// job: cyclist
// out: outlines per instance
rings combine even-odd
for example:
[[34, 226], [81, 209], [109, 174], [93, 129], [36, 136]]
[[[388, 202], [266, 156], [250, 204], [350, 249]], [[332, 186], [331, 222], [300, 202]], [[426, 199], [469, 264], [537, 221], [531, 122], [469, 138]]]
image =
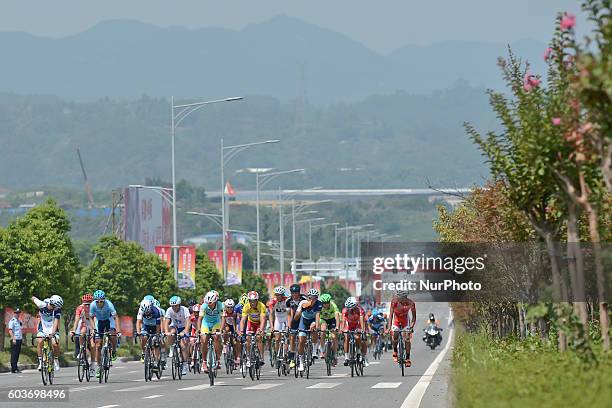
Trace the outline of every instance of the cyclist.
[[239, 317], [239, 315], [235, 309], [236, 306], [233, 299], [229, 298], [224, 301], [224, 324], [222, 328], [223, 332], [223, 337], [224, 343], [231, 341], [233, 346], [234, 356], [234, 360], [237, 367], [240, 363], [240, 343], [235, 339], [238, 332], [237, 328]]
[[[332, 331], [331, 335], [332, 339], [332, 347], [335, 356], [337, 352], [337, 337], [335, 332], [340, 326], [340, 312], [337, 306], [329, 294], [321, 294], [320, 300], [322, 303], [323, 307], [320, 312], [321, 324], [321, 332], [328, 330]], [[324, 344], [324, 336], [321, 336], [320, 343], [321, 359], [325, 359]], [[336, 363], [335, 358], [333, 364], [334, 366]]]
[[238, 316], [237, 325], [236, 330], [237, 328], [237, 333], [241, 333], [241, 319], [243, 307], [248, 303], [248, 298], [247, 293], [243, 293], [239, 299], [239, 301], [237, 305], [235, 305], [234, 309]]
[[209, 367], [207, 365], [208, 342], [210, 335], [215, 335], [214, 343], [217, 365], [216, 367], [210, 367], [210, 369], [220, 369], [220, 356], [222, 348], [221, 338], [218, 334], [223, 326], [225, 319], [223, 315], [223, 304], [219, 299], [218, 292], [214, 291], [210, 291], [204, 296], [204, 301], [200, 309], [197, 324], [201, 333], [201, 344], [203, 360], [203, 371], [208, 374]]
[[[256, 339], [260, 355], [262, 358], [260, 365], [264, 364], [263, 359], [264, 351], [262, 335], [266, 322], [266, 307], [259, 299], [259, 294], [255, 291], [250, 291], [248, 294], [248, 301], [244, 306], [242, 310], [241, 328], [243, 334], [256, 334]], [[246, 342], [247, 352], [247, 361], [246, 366], [251, 368], [250, 353], [250, 342]]]
[[37, 370], [42, 371], [42, 347], [43, 337], [48, 337], [52, 339], [52, 345], [54, 357], [54, 367], [55, 371], [60, 371], [59, 360], [60, 351], [59, 344], [59, 323], [61, 315], [61, 309], [63, 305], [63, 299], [58, 295], [54, 295], [41, 301], [41, 300], [34, 296], [31, 299], [39, 310], [39, 322], [37, 331], [37, 351], [39, 364]]
[[[116, 328], [120, 326], [119, 317], [114, 306], [111, 301], [107, 299], [103, 290], [96, 290], [93, 294], [93, 298], [95, 302], [90, 305], [90, 321], [91, 327], [94, 327], [95, 334], [96, 360], [98, 367], [96, 373], [96, 377], [100, 377], [100, 369], [99, 365], [101, 353], [101, 344], [104, 333], [108, 331], [112, 335], [110, 339], [111, 347], [111, 357], [114, 362], [116, 359], [116, 350], [117, 336], [121, 334], [116, 332]], [[94, 324], [94, 317], [96, 320], [96, 324]]]
[[384, 317], [382, 313], [375, 310], [372, 314], [367, 320], [367, 322], [372, 334], [371, 338], [371, 342], [370, 344], [372, 349], [374, 349], [376, 345], [376, 341], [378, 337], [384, 334], [385, 330], [385, 321]]
[[286, 289], [282, 286], [278, 286], [274, 289], [275, 297], [270, 302], [271, 315], [270, 320], [273, 324], [272, 329], [278, 332], [272, 332], [274, 335], [275, 341], [274, 356], [278, 355], [278, 348], [280, 343], [281, 335], [280, 331], [285, 330], [290, 324], [288, 312], [290, 308], [287, 304]]
[[[198, 329], [197, 321], [199, 316], [200, 305], [194, 301], [190, 301], [190, 305], [189, 307], [191, 327], [190, 338], [189, 352], [190, 356], [194, 357], [193, 351], [198, 337], [197, 333]], [[192, 357], [191, 363], [194, 367], [195, 360]]]
[[[144, 351], [147, 340], [147, 336], [159, 335], [161, 332], [161, 321], [162, 315], [157, 308], [154, 307], [152, 300], [149, 299], [145, 300], [143, 299], [140, 304], [137, 315], [136, 326], [136, 333], [140, 333], [142, 335], [141, 342], [141, 363], [144, 363]], [[159, 342], [156, 341], [154, 352], [157, 360], [160, 356], [159, 351]]]
[[[349, 297], [345, 302], [344, 308], [342, 312], [343, 322], [343, 330], [348, 331], [355, 331], [355, 340], [357, 348], [361, 350], [361, 355], [363, 356], [364, 364], [367, 368], [369, 364], [366, 357], [367, 355], [367, 341], [361, 336], [364, 334], [365, 324], [365, 311], [358, 305], [355, 297]], [[349, 336], [344, 337], [345, 366], [349, 366], [349, 355], [348, 351], [349, 341]]]
[[[398, 289], [391, 303], [389, 318], [389, 325], [388, 330], [392, 333], [393, 355], [394, 362], [397, 362], [397, 352], [398, 332], [404, 328], [409, 327], [412, 332], [416, 323], [416, 305], [408, 296], [408, 290]], [[402, 332], [402, 337], [404, 338], [406, 346], [406, 368], [411, 366], [410, 354], [411, 348], [411, 336], [407, 336], [407, 332]]]
[[289, 346], [290, 350], [289, 354], [290, 362], [290, 368], [293, 369], [296, 364], [296, 355], [295, 351], [296, 335], [300, 323], [300, 319], [296, 317], [296, 311], [301, 301], [306, 300], [306, 296], [300, 295], [301, 288], [299, 284], [294, 284], [290, 286], [290, 296], [286, 302], [289, 314], [288, 319], [290, 322], [290, 337]]
[[[437, 332], [437, 333], [435, 337], [435, 344], [437, 345], [441, 344], [442, 340], [442, 337], [440, 333], [442, 331], [439, 320], [435, 318], [434, 314], [430, 313], [428, 318], [425, 324], [428, 327], [432, 325], [434, 326]], [[426, 333], [423, 337], [423, 341], [427, 341], [427, 334]], [[425, 332], [428, 329], [424, 329]]]
[[[75, 340], [75, 356], [79, 354], [81, 337], [85, 342], [91, 328], [90, 323], [90, 306], [93, 300], [93, 295], [89, 293], [82, 295], [82, 304], [78, 306], [75, 312], [75, 321], [70, 335], [77, 333], [80, 335]], [[89, 349], [91, 361], [90, 368], [90, 375], [95, 375], [93, 367], [94, 357], [92, 353], [94, 346], [93, 338], [90, 338], [89, 344], [87, 344], [87, 349]]]
[[189, 352], [189, 331], [191, 324], [189, 311], [187, 307], [181, 305], [181, 297], [174, 295], [169, 300], [170, 307], [166, 310], [165, 317], [163, 324], [163, 330], [167, 337], [167, 346], [169, 350], [168, 358], [173, 358], [173, 346], [175, 341], [174, 334], [177, 333], [181, 343], [181, 350], [183, 359], [182, 368], [182, 376], [186, 375], [188, 370]]
[[[312, 334], [312, 344], [317, 344], [318, 340], [317, 331], [319, 329], [320, 319], [320, 312], [323, 307], [322, 303], [318, 299], [319, 293], [316, 289], [312, 288], [307, 292], [307, 299], [300, 302], [295, 314], [295, 318], [300, 319], [300, 321], [298, 329], [301, 330], [298, 335], [299, 339], [298, 346], [298, 354], [299, 358], [298, 371], [304, 371], [305, 367], [305, 362], [304, 349], [306, 341], [306, 333], [303, 331], [310, 330]], [[316, 353], [314, 353], [313, 358], [316, 358]]]

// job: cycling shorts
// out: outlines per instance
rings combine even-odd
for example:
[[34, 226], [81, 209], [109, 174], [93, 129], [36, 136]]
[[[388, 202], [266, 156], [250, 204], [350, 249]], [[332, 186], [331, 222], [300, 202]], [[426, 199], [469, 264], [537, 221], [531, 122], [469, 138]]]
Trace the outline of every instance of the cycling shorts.
[[157, 333], [157, 326], [155, 325], [143, 325], [141, 328], [141, 334], [145, 335], [143, 334], [153, 335]]
[[96, 341], [97, 340], [102, 339], [104, 333], [108, 331], [111, 332], [115, 330], [115, 324], [114, 319], [109, 319], [107, 320], [97, 320], [97, 332], [95, 336]]
[[[304, 319], [303, 316], [300, 320], [300, 324], [298, 329], [301, 330], [310, 330], [311, 326], [315, 321], [315, 319]], [[300, 331], [299, 334], [300, 337], [306, 336], [306, 332]]]
[[260, 327], [260, 323], [256, 323], [252, 322], [249, 320], [247, 320], [247, 324], [246, 331], [247, 334], [251, 334], [257, 332], [257, 329], [258, 331]]
[[336, 328], [336, 320], [335, 318], [333, 319], [324, 319], [324, 321], [327, 325], [327, 329], [330, 330], [332, 330]]
[[221, 329], [221, 323], [220, 321], [212, 322], [207, 322], [203, 320], [201, 326], [201, 332], [204, 334], [219, 332]]

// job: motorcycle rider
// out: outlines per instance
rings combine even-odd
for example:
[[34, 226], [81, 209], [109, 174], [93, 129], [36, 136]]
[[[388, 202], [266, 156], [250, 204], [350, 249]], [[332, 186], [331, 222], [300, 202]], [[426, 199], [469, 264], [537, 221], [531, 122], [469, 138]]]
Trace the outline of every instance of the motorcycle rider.
[[442, 337], [440, 333], [443, 330], [440, 328], [440, 324], [439, 321], [435, 318], [434, 313], [430, 313], [429, 316], [428, 320], [426, 321], [426, 325], [427, 327], [423, 330], [425, 333], [423, 337], [423, 341], [427, 343], [427, 340], [428, 334], [426, 333], [429, 327], [433, 325], [435, 328], [437, 332], [434, 339], [435, 343], [434, 343], [436, 346], [441, 344], [442, 340]]

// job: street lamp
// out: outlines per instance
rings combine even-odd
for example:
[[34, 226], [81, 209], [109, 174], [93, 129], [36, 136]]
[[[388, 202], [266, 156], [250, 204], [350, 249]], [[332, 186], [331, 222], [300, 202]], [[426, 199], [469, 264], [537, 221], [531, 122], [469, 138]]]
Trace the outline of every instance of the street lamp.
[[186, 214], [192, 215], [201, 216], [205, 217], [211, 221], [220, 228], [222, 228], [222, 224], [220, 220], [219, 220], [222, 216], [218, 214], [206, 213], [199, 212], [193, 211], [187, 211]]
[[[258, 275], [261, 275], [260, 248], [260, 189], [265, 186], [265, 184], [282, 175], [299, 172], [302, 173], [306, 170], [302, 169], [295, 169], [268, 173], [269, 169], [263, 169], [257, 168], [255, 169], [247, 169], [247, 171], [256, 174], [256, 213], [257, 235], [257, 271]], [[280, 208], [281, 220], [282, 218], [282, 205], [281, 203]], [[281, 265], [281, 275], [282, 273], [282, 267]], [[282, 222], [281, 224], [281, 231], [282, 229]], [[280, 234], [282, 236], [282, 230]]]
[[221, 186], [222, 231], [223, 267], [223, 271], [224, 281], [227, 281], [227, 258], [226, 235], [228, 225], [228, 221], [226, 216], [225, 201], [225, 189], [224, 170], [225, 164], [229, 162], [238, 154], [244, 150], [254, 146], [266, 144], [278, 143], [281, 140], [269, 140], [251, 143], [228, 146], [224, 146], [223, 139], [221, 139]]
[[333, 222], [335, 223], [317, 224], [312, 226], [315, 227], [321, 227], [321, 228], [329, 226], [334, 226], [335, 233], [334, 238], [334, 257], [336, 257], [337, 236], [337, 226], [340, 224], [337, 222]]
[[183, 120], [192, 113], [208, 105], [219, 103], [238, 101], [244, 99], [241, 97], [233, 97], [217, 100], [205, 101], [186, 104], [176, 105], [174, 103], [174, 95], [171, 98], [171, 153], [172, 175], [172, 195], [173, 217], [173, 243], [172, 247], [173, 253], [173, 267], [175, 279], [178, 281], [178, 258], [177, 235], [176, 206], [176, 181], [175, 158], [175, 137], [176, 129]]

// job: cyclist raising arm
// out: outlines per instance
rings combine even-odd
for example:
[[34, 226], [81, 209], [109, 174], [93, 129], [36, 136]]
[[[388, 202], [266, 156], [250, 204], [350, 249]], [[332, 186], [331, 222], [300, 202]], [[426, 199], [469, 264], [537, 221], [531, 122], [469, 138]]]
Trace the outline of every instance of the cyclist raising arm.
[[42, 371], [42, 345], [43, 337], [48, 337], [52, 339], [52, 345], [54, 357], [54, 367], [55, 371], [59, 371], [60, 367], [58, 358], [60, 353], [59, 344], [59, 322], [61, 315], [61, 308], [63, 305], [63, 299], [58, 295], [54, 295], [42, 301], [34, 296], [31, 299], [39, 310], [39, 316], [40, 320], [38, 325], [37, 342], [37, 351], [39, 363], [38, 370]]
[[[392, 333], [393, 353], [394, 362], [397, 362], [397, 352], [398, 332], [404, 328], [409, 327], [412, 332], [416, 323], [416, 307], [415, 302], [408, 298], [408, 290], [398, 290], [395, 298], [391, 301], [389, 320], [388, 318], [389, 325], [388, 330]], [[411, 367], [410, 355], [411, 347], [411, 336], [408, 336], [406, 332], [401, 332], [406, 344], [406, 366]]]

